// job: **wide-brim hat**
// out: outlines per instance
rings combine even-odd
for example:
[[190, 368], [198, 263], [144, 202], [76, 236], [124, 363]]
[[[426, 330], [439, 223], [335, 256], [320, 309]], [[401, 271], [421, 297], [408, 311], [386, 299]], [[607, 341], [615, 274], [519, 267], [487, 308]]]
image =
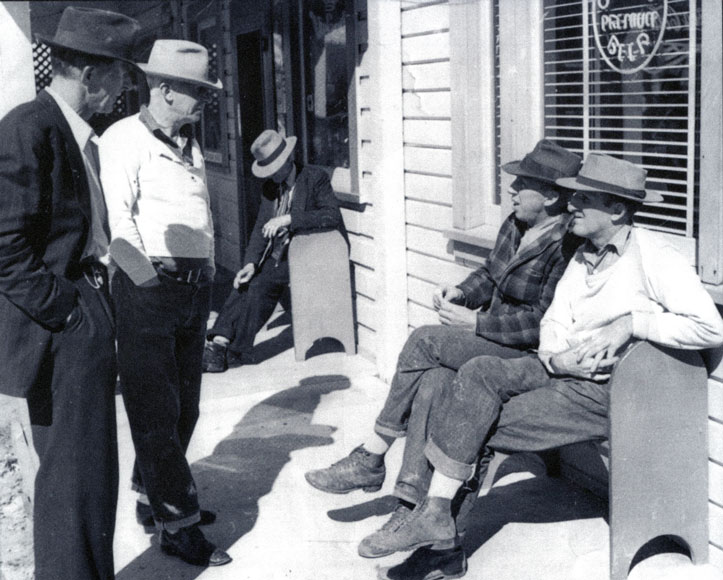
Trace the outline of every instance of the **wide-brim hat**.
[[208, 52], [204, 46], [190, 41], [171, 39], [159, 39], [154, 43], [147, 63], [138, 63], [139, 68], [148, 75], [183, 81], [204, 86], [208, 88], [219, 90], [223, 88], [223, 84], [216, 76], [211, 74]]
[[54, 36], [50, 38], [37, 33], [35, 38], [53, 48], [59, 48], [96, 56], [106, 57], [123, 61], [136, 66], [134, 55], [138, 34], [141, 29], [140, 23], [134, 19], [119, 13], [92, 8], [69, 6], [63, 11]]
[[644, 168], [625, 160], [602, 154], [591, 153], [586, 158], [577, 176], [570, 178], [564, 178], [557, 180], [559, 185], [580, 191], [601, 192], [647, 204], [663, 201], [663, 196], [657, 192], [644, 189], [647, 176], [647, 172]]
[[509, 162], [502, 166], [503, 170], [513, 175], [533, 178], [547, 183], [556, 184], [558, 179], [577, 175], [582, 162], [582, 157], [562, 147], [551, 141], [543, 139], [536, 144], [532, 152], [528, 153], [522, 160]]
[[285, 138], [281, 136], [278, 132], [269, 129], [262, 132], [251, 145], [251, 153], [256, 159], [252, 165], [252, 171], [255, 176], [259, 178], [268, 178], [279, 170], [284, 164], [293, 152], [297, 142], [297, 138], [293, 136]]

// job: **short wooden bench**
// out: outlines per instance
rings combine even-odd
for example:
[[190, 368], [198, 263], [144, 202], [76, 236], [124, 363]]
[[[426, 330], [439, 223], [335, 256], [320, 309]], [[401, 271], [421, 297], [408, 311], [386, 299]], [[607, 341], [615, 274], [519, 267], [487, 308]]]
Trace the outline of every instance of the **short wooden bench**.
[[[583, 484], [595, 491], [601, 478], [607, 479], [610, 539], [610, 576], [612, 580], [625, 580], [635, 556], [644, 545], [661, 536], [669, 536], [688, 548], [693, 563], [700, 566], [708, 560], [708, 411], [707, 372], [700, 352], [671, 349], [640, 341], [631, 347], [615, 367], [610, 380], [609, 441], [578, 444], [561, 449], [558, 458], [561, 462], [563, 474], [583, 475]], [[482, 488], [489, 488], [500, 459], [495, 459]], [[559, 473], [560, 465], [548, 458], [548, 470]]]
[[348, 247], [342, 236], [337, 230], [295, 235], [289, 245], [289, 263], [292, 327], [296, 360], [304, 360], [309, 349], [320, 338], [332, 338], [338, 340], [343, 346], [347, 355], [356, 353], [351, 287], [350, 265]]

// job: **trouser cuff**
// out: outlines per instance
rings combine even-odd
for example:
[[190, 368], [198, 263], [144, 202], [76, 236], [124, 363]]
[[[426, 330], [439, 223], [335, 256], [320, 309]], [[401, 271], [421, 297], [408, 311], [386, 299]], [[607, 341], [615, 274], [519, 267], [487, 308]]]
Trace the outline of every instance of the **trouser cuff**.
[[401, 429], [397, 426], [392, 426], [381, 423], [377, 420], [374, 427], [374, 431], [381, 436], [385, 436], [393, 438], [402, 438], [406, 437], [406, 429]]
[[451, 458], [442, 451], [434, 442], [430, 437], [425, 447], [424, 454], [437, 471], [448, 477], [461, 481], [468, 481], [474, 477], [476, 469], [476, 463], [468, 464], [459, 462]]
[[178, 531], [182, 528], [190, 526], [200, 521], [200, 511], [196, 511], [195, 513], [187, 517], [181, 519], [170, 521], [161, 522], [159, 521], [155, 521], [156, 529], [160, 531], [165, 530], [171, 533], [174, 533]]
[[423, 498], [419, 498], [419, 491], [408, 484], [402, 483], [397, 483], [394, 488], [392, 495], [397, 498], [415, 505], [419, 504]]

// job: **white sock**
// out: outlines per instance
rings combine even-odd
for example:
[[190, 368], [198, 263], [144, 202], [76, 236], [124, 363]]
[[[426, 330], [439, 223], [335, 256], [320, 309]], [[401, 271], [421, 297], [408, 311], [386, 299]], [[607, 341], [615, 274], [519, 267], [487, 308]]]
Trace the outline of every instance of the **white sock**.
[[437, 471], [434, 471], [428, 492], [428, 497], [439, 497], [450, 500], [453, 499], [463, 482], [449, 477]]
[[230, 344], [230, 340], [227, 338], [219, 335], [215, 335], [217, 336], [214, 336], [213, 341], [214, 343], [219, 344], [223, 346], [227, 346]]
[[363, 447], [369, 452], [374, 454], [383, 455], [389, 450], [390, 444], [384, 439], [375, 432], [374, 432], [371, 437], [364, 442]]

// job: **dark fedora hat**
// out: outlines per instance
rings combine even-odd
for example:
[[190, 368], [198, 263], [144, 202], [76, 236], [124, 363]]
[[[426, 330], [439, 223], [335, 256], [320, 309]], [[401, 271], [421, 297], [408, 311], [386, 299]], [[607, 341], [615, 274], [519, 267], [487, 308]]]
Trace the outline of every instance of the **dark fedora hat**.
[[99, 9], [70, 6], [63, 11], [54, 36], [50, 38], [40, 35], [35, 35], [39, 40], [53, 48], [67, 49], [87, 54], [121, 60], [136, 65], [133, 54], [138, 34], [141, 28], [139, 23], [134, 19], [119, 13]]
[[551, 141], [543, 139], [536, 144], [532, 152], [528, 153], [522, 160], [507, 163], [502, 166], [503, 170], [513, 175], [533, 178], [549, 183], [556, 184], [558, 179], [576, 175], [580, 168], [583, 158]]
[[592, 153], [587, 156], [577, 176], [570, 178], [563, 178], [558, 181], [559, 185], [580, 191], [597, 192], [602, 192], [647, 204], [663, 201], [662, 195], [654, 191], [645, 190], [647, 171], [641, 167], [628, 161], [602, 154]]

